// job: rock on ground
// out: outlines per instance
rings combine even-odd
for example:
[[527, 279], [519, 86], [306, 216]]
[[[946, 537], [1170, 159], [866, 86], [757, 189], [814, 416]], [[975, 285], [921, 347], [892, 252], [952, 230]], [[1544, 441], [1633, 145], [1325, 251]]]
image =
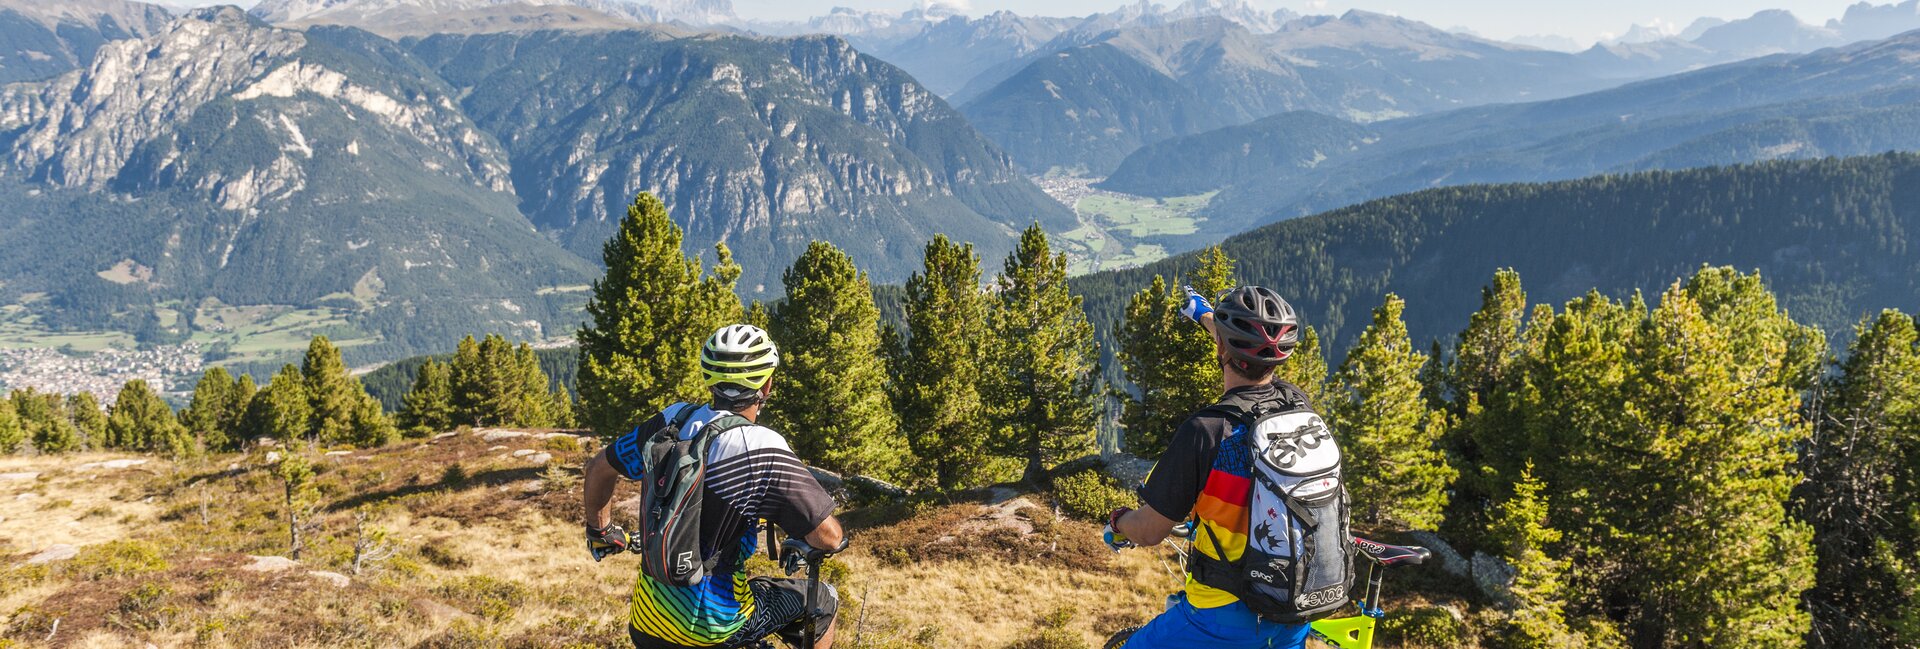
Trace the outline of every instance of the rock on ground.
[[55, 544], [45, 549], [26, 560], [27, 565], [36, 565], [69, 560], [76, 556], [79, 548], [73, 545], [65, 544]]
[[550, 453], [541, 452], [525, 456], [525, 459], [529, 462], [539, 465], [543, 465], [551, 461], [552, 457]]
[[13, 472], [11, 473], [0, 473], [0, 481], [17, 480], [34, 480], [39, 476], [39, 472]]
[[519, 449], [511, 452], [512, 457], [523, 457], [531, 455], [537, 452], [532, 449]]
[[476, 433], [485, 441], [492, 442], [516, 438], [527, 437], [531, 434], [525, 431], [505, 430], [477, 430]]
[[1448, 543], [1432, 532], [1422, 531], [1415, 531], [1410, 534], [1418, 544], [1431, 550], [1445, 572], [1456, 577], [1467, 577], [1471, 569], [1468, 560], [1461, 555]]
[[321, 581], [338, 588], [344, 588], [350, 585], [351, 581], [349, 577], [339, 573], [327, 571], [310, 571], [308, 575]]
[[286, 557], [274, 556], [250, 556], [253, 562], [241, 568], [245, 570], [260, 572], [269, 572], [287, 570], [299, 567], [299, 563]]
[[124, 469], [145, 464], [150, 461], [146, 459], [118, 459], [107, 461], [88, 463], [77, 466], [76, 468], [81, 470], [104, 469]]

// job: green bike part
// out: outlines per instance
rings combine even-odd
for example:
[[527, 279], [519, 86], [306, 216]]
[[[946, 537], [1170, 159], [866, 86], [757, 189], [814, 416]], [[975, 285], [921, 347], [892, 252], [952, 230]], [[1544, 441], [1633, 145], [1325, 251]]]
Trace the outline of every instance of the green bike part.
[[1368, 616], [1349, 617], [1319, 620], [1311, 623], [1311, 629], [1316, 635], [1342, 649], [1372, 649], [1376, 619]]

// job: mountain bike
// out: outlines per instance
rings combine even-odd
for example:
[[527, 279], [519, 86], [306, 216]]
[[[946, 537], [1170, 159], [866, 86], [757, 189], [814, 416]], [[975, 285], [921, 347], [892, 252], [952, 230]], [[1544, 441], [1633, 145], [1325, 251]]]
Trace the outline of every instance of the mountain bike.
[[[1386, 616], [1381, 603], [1384, 575], [1388, 567], [1420, 564], [1431, 558], [1431, 552], [1424, 547], [1392, 545], [1352, 536], [1351, 541], [1359, 554], [1368, 559], [1365, 588], [1354, 602], [1356, 615], [1318, 620], [1310, 623], [1311, 637], [1341, 649], [1371, 649], [1378, 621]], [[1174, 546], [1184, 565], [1191, 550], [1193, 523], [1189, 521], [1175, 527], [1172, 536], [1177, 539]], [[1104, 649], [1121, 649], [1127, 639], [1138, 627], [1115, 633], [1105, 644]], [[1182, 547], [1179, 542], [1186, 542], [1190, 547]]]
[[[850, 545], [851, 536], [843, 536], [839, 547], [831, 549], [815, 548], [802, 539], [790, 538], [776, 545], [773, 531], [770, 525], [767, 532], [769, 557], [778, 563], [784, 573], [790, 577], [804, 569], [807, 576], [807, 588], [804, 606], [805, 614], [802, 619], [809, 621], [804, 625], [802, 649], [811, 649], [816, 645], [815, 625], [810, 621], [824, 613], [820, 608], [820, 570], [826, 559], [843, 551]], [[776, 649], [770, 635], [753, 645], [754, 649]]]

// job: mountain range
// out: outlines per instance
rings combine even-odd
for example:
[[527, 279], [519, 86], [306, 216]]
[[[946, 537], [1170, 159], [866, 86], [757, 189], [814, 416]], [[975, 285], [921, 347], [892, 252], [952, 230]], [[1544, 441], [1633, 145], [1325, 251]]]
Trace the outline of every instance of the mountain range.
[[[1338, 359], [1367, 321], [1367, 315], [1389, 291], [1406, 299], [1405, 322], [1417, 346], [1458, 333], [1479, 304], [1473, 286], [1488, 284], [1497, 268], [1516, 268], [1525, 284], [1529, 304], [1559, 304], [1593, 290], [1618, 299], [1655, 294], [1706, 264], [1759, 272], [1796, 320], [1817, 325], [1842, 345], [1857, 320], [1885, 308], [1910, 309], [1920, 286], [1920, 249], [1907, 240], [1920, 226], [1920, 155], [1901, 153], [1603, 176], [1548, 183], [1488, 184], [1432, 189], [1374, 200], [1245, 232], [1220, 243], [1236, 263], [1236, 280], [1271, 287], [1293, 303], [1304, 322], [1316, 328]], [[1185, 254], [1133, 269], [1084, 275], [1073, 280], [1092, 321], [1105, 330], [1118, 321], [1131, 296], [1160, 275], [1176, 279], [1194, 268], [1196, 254]]]
[[150, 36], [163, 27], [171, 16], [159, 6], [119, 0], [77, 0], [54, 2], [39, 0], [0, 0], [0, 85], [17, 81], [44, 79], [86, 64], [107, 41]]
[[442, 35], [393, 41], [355, 28], [314, 24], [287, 30], [233, 8], [195, 10], [145, 38], [102, 45], [85, 66], [48, 79], [8, 85], [0, 94], [0, 298], [32, 308], [45, 326], [132, 329], [160, 309], [194, 315], [205, 305], [323, 305], [348, 313], [351, 325], [379, 340], [350, 352], [367, 358], [442, 346], [462, 333], [496, 331], [527, 339], [566, 335], [604, 240], [638, 191], [653, 191], [672, 205], [693, 253], [725, 241], [746, 267], [741, 289], [750, 297], [778, 290], [778, 272], [812, 239], [834, 240], [883, 281], [903, 280], [919, 247], [936, 232], [979, 243], [984, 255], [1004, 254], [1015, 229], [1037, 221], [1056, 231], [1073, 227], [1072, 212], [1043, 194], [955, 111], [902, 72], [831, 37], [767, 39], [644, 27]]
[[1168, 141], [1135, 152], [1102, 187], [1160, 197], [1219, 191], [1207, 209], [1208, 227], [1194, 236], [1194, 244], [1274, 220], [1314, 213], [1365, 200], [1442, 185], [1570, 179], [1599, 173], [1737, 163], [1782, 158], [1807, 158], [1920, 148], [1920, 123], [1913, 120], [1920, 95], [1920, 73], [1910, 63], [1920, 56], [1920, 31], [1799, 56], [1779, 55], [1714, 67], [1559, 100], [1479, 107], [1367, 124], [1359, 145], [1321, 147], [1313, 165], [1294, 164], [1298, 156], [1261, 157], [1286, 143], [1274, 142], [1273, 124], [1253, 123]]

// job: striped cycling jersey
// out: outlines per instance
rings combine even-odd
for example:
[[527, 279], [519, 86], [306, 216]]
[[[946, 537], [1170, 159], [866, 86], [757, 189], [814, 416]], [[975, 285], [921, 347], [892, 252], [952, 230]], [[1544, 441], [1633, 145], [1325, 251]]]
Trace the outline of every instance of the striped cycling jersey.
[[[698, 585], [678, 587], [655, 581], [641, 571], [634, 588], [630, 610], [630, 624], [641, 633], [685, 647], [706, 647], [722, 644], [741, 628], [753, 612], [755, 604], [744, 563], [757, 550], [761, 519], [769, 520], [795, 538], [809, 535], [831, 512], [835, 504], [778, 433], [760, 425], [747, 425], [720, 433], [711, 443], [703, 486], [700, 539], [704, 558], [719, 557], [712, 573]], [[691, 439], [706, 424], [729, 412], [678, 402], [614, 441], [606, 456], [617, 472], [629, 479], [642, 479], [641, 448], [646, 437], [666, 426], [684, 408], [698, 408], [680, 432], [681, 439]]]
[[[1230, 561], [1238, 559], [1247, 547], [1248, 509], [1252, 484], [1252, 468], [1246, 430], [1219, 413], [1205, 413], [1188, 418], [1178, 429], [1148, 477], [1142, 496], [1145, 503], [1162, 515], [1177, 520], [1190, 516], [1196, 523], [1191, 549], [1208, 557]], [[1227, 393], [1221, 401], [1235, 401], [1248, 406], [1279, 397], [1307, 404], [1307, 396], [1295, 386], [1276, 380], [1273, 384], [1239, 387]], [[1197, 582], [1189, 572], [1185, 589], [1189, 603], [1198, 608], [1212, 608], [1236, 603], [1239, 598], [1223, 590]], [[1226, 556], [1221, 557], [1213, 544], [1217, 538]]]

